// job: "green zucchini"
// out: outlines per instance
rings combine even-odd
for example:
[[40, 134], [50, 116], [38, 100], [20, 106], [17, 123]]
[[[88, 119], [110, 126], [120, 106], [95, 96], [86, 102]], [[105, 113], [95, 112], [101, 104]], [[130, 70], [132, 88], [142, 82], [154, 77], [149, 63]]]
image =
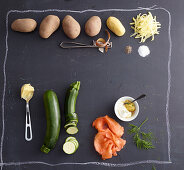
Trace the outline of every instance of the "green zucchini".
[[70, 134], [76, 134], [78, 131], [77, 125], [78, 121], [78, 116], [76, 112], [75, 111], [76, 102], [80, 87], [80, 81], [79, 81], [72, 83], [69, 88], [66, 95], [65, 102], [65, 122], [66, 122], [64, 126], [64, 129], [65, 127], [67, 133]]
[[46, 134], [44, 139], [44, 143], [41, 148], [41, 151], [45, 153], [47, 153], [54, 148], [58, 139], [60, 131], [61, 122], [61, 118], [59, 104], [58, 99], [55, 92], [51, 90], [49, 90], [45, 92], [43, 97], [44, 99], [44, 105], [46, 113], [46, 119], [47, 123]]

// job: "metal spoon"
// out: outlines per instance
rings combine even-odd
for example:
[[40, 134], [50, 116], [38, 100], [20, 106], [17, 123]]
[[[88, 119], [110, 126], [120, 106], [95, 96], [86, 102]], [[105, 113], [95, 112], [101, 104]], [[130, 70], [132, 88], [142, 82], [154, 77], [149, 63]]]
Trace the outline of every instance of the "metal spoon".
[[125, 104], [130, 104], [136, 101], [145, 97], [147, 95], [143, 94], [141, 95], [135, 99], [133, 101], [124, 103]]
[[[30, 100], [33, 96], [34, 90], [34, 88], [29, 84], [26, 84], [22, 86], [21, 91], [21, 99], [22, 97], [25, 101], [26, 99], [26, 118], [25, 133], [25, 138], [27, 141], [31, 141], [32, 139], [32, 132], [31, 119], [29, 106], [29, 102]], [[29, 91], [26, 93], [23, 92], [24, 88], [23, 90], [24, 86], [31, 86], [33, 89], [33, 90]]]

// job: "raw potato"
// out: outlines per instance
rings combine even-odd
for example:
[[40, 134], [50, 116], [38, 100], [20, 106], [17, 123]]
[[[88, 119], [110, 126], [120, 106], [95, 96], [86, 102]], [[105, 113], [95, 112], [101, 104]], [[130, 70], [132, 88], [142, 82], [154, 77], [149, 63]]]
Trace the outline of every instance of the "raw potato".
[[50, 37], [51, 35], [52, 34], [57, 30], [60, 24], [60, 20], [58, 16], [53, 15], [49, 15], [45, 17], [42, 21], [40, 25], [39, 32], [39, 33], [41, 37], [46, 39]]
[[96, 16], [91, 16], [93, 17], [89, 18], [85, 25], [85, 30], [86, 34], [92, 37], [97, 35], [100, 31], [101, 29], [101, 25], [102, 25], [100, 17]]
[[37, 22], [33, 19], [29, 18], [25, 18], [23, 19], [16, 19], [11, 25], [12, 30], [20, 32], [30, 32], [34, 31], [37, 25]]
[[68, 15], [66, 16], [65, 16], [62, 22], [62, 25], [64, 32], [70, 39], [74, 39], [78, 37], [80, 33], [81, 29], [80, 25], [72, 16]]
[[123, 36], [125, 33], [125, 29], [121, 22], [120, 21], [120, 20], [115, 17], [112, 17], [112, 16], [108, 18], [106, 22], [107, 26], [112, 32], [118, 36]]

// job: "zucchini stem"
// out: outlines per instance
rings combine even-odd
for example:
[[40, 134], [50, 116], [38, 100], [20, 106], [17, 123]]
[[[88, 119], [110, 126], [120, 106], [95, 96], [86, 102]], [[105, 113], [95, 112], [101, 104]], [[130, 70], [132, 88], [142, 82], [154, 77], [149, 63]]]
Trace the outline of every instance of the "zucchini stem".
[[78, 81], [73, 83], [69, 86], [72, 88], [72, 87], [78, 91], [79, 91], [80, 87], [80, 81]]

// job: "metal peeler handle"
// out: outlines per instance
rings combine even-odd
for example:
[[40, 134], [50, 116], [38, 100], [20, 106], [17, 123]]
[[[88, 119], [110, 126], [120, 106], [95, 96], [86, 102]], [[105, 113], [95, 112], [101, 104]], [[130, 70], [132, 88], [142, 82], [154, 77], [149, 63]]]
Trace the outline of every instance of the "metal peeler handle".
[[93, 47], [97, 48], [97, 46], [82, 44], [84, 43], [74, 42], [62, 42], [60, 45], [60, 47], [65, 48], [95, 48]]
[[26, 118], [25, 133], [25, 138], [27, 141], [31, 141], [32, 139], [32, 134], [31, 119], [29, 107], [29, 103], [26, 102]]

